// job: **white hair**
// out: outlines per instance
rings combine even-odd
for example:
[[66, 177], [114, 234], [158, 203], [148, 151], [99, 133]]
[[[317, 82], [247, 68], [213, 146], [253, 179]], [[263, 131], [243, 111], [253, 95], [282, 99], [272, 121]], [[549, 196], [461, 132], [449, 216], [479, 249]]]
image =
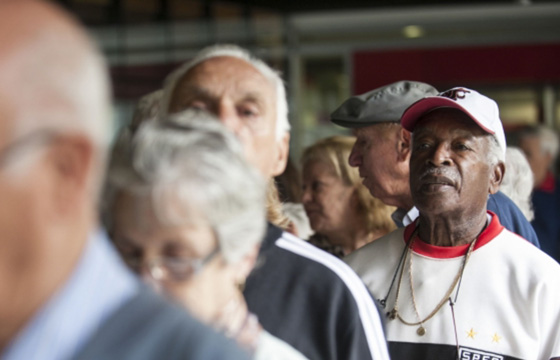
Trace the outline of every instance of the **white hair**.
[[134, 110], [132, 121], [130, 125], [130, 130], [135, 131], [140, 125], [140, 124], [146, 121], [156, 121], [159, 117], [160, 112], [161, 108], [161, 103], [163, 96], [163, 89], [159, 89], [150, 93], [146, 94], [139, 99]]
[[500, 189], [506, 195], [515, 203], [526, 217], [528, 221], [532, 221], [534, 217], [531, 200], [531, 195], [533, 187], [533, 174], [529, 164], [523, 152], [518, 147], [508, 147], [506, 150], [506, 171]]
[[217, 121], [209, 121], [212, 115], [198, 111], [189, 110], [168, 118], [163, 122], [146, 122], [141, 124], [136, 133], [119, 138], [120, 154], [114, 154], [108, 174], [105, 208], [106, 214], [105, 220], [110, 230], [114, 197], [119, 192], [125, 190], [135, 195], [142, 196], [148, 195], [158, 221], [164, 224], [178, 225], [201, 221], [211, 227], [216, 234], [220, 249], [226, 261], [233, 263], [238, 261], [262, 239], [265, 229], [265, 181], [244, 159], [242, 148], [235, 137]]
[[560, 146], [558, 136], [556, 132], [552, 129], [548, 127], [544, 126], [538, 126], [536, 130], [538, 136], [540, 140], [541, 151], [546, 154], [551, 155], [553, 161], [556, 160]]
[[276, 137], [279, 141], [286, 133], [290, 131], [290, 126], [288, 118], [288, 108], [285, 87], [281, 77], [278, 72], [273, 69], [264, 62], [253, 55], [246, 50], [238, 46], [229, 44], [217, 45], [204, 48], [191, 60], [185, 63], [169, 75], [164, 82], [164, 91], [161, 114], [165, 117], [168, 113], [172, 96], [176, 88], [178, 82], [184, 77], [187, 72], [195, 66], [209, 59], [219, 57], [231, 57], [243, 60], [250, 64], [273, 85], [276, 95]]
[[506, 153], [499, 143], [495, 135], [487, 135], [488, 141], [488, 151], [487, 156], [489, 165], [493, 166], [499, 163], [506, 163]]

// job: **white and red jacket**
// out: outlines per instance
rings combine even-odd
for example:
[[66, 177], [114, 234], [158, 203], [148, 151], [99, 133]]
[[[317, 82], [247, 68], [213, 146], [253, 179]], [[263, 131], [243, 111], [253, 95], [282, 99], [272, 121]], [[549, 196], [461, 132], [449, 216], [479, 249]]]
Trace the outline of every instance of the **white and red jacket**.
[[[451, 306], [448, 302], [430, 319], [423, 324], [427, 334], [420, 337], [417, 333], [419, 326], [404, 325], [399, 319], [386, 320], [386, 334], [392, 360], [441, 359], [456, 359], [459, 346], [459, 359], [497, 360], [516, 359], [539, 360], [560, 359], [560, 265], [529, 242], [504, 228], [493, 213], [489, 212], [489, 224], [479, 237], [462, 276], [456, 303], [454, 307], [455, 323], [452, 315]], [[399, 263], [417, 224], [413, 223], [365, 246], [344, 259], [357, 272], [377, 300], [386, 299], [385, 311], [389, 312], [393, 308], [399, 280]], [[420, 317], [424, 319], [438, 304], [446, 294], [461, 269], [468, 246], [444, 247], [432, 246], [416, 238], [412, 248], [412, 274], [415, 300]], [[414, 310], [410, 284], [410, 256], [403, 262], [404, 270], [400, 290], [398, 311], [407, 322], [418, 322], [418, 316]], [[457, 286], [450, 296], [455, 299]]]

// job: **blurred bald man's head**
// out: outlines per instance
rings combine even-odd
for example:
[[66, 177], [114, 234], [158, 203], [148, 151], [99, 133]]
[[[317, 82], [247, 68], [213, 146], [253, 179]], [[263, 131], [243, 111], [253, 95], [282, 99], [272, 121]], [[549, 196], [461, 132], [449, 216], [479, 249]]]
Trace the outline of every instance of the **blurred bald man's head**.
[[89, 234], [96, 224], [96, 199], [102, 173], [108, 138], [110, 102], [107, 71], [101, 56], [80, 26], [60, 9], [47, 2], [24, 0], [6, 0], [0, 2], [0, 199], [0, 231], [3, 235], [0, 239], [0, 345], [1, 350], [32, 315], [68, 277], [80, 256]]

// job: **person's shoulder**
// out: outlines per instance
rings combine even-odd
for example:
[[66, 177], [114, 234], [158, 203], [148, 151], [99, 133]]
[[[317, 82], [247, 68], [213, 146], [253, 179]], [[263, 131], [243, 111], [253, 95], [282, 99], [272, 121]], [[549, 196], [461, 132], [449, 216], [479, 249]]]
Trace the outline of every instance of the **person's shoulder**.
[[[331, 294], [332, 302], [336, 297], [340, 303], [347, 307], [351, 304], [355, 307], [355, 314], [360, 318], [360, 322], [366, 336], [371, 358], [376, 359], [388, 359], [381, 322], [378, 310], [371, 295], [365, 285], [356, 273], [344, 262], [340, 259], [322, 250], [291, 234], [284, 232], [275, 244], [278, 248], [297, 256], [299, 260], [308, 270], [319, 269], [316, 276], [312, 276], [313, 281], [321, 285], [327, 285], [333, 290], [338, 287], [340, 291]], [[299, 276], [306, 276], [305, 270], [300, 267]], [[350, 309], [346, 308], [345, 314], [349, 315]]]
[[354, 272], [343, 261], [329, 253], [287, 232], [283, 232], [281, 237], [276, 240], [275, 246], [282, 251], [287, 253], [297, 265], [305, 267], [309, 270], [316, 269], [321, 272], [324, 276], [326, 275], [324, 267], [328, 269], [332, 275], [348, 281], [354, 280]]
[[248, 359], [247, 355], [243, 352], [232, 342], [196, 320], [182, 308], [165, 300], [148, 289], [143, 287], [139, 293], [121, 307], [102, 325], [75, 359], [86, 360], [101, 359], [168, 359]]
[[497, 192], [489, 195], [488, 201], [488, 205], [492, 205], [512, 207], [515, 206], [514, 202], [506, 195], [503, 192], [499, 191]]
[[[265, 281], [267, 288], [272, 278], [276, 282], [288, 282], [292, 285], [323, 288], [328, 287], [332, 289], [337, 287], [341, 290], [346, 288], [355, 289], [363, 288], [361, 281], [351, 268], [340, 259], [325, 251], [285, 231], [272, 232], [270, 228], [266, 237], [267, 246], [261, 252], [252, 274], [248, 279], [248, 283], [252, 284], [257, 281], [261, 284]], [[297, 282], [293, 282], [292, 278], [298, 278]]]
[[516, 271], [522, 268], [531, 273], [551, 273], [555, 275], [554, 282], [560, 274], [560, 265], [557, 261], [540, 249], [538, 248], [521, 236], [505, 228], [496, 238], [501, 241], [496, 242], [500, 246], [494, 250], [497, 256], [507, 255], [515, 265]]
[[254, 357], [255, 360], [306, 360], [307, 358], [287, 343], [276, 337], [264, 330], [259, 337], [259, 338]]
[[509, 230], [521, 236], [540, 249], [540, 244], [534, 229], [522, 212], [509, 197], [502, 192], [498, 191], [497, 193], [490, 195], [487, 204], [487, 209], [497, 215], [502, 225]]
[[363, 264], [372, 264], [372, 259], [378, 256], [387, 256], [388, 252], [396, 251], [404, 245], [404, 235], [407, 228], [398, 228], [393, 231], [374, 241], [369, 243], [353, 252], [344, 258], [344, 261], [351, 266], [354, 270]]
[[[335, 339], [331, 336], [334, 325], [338, 329], [345, 328], [346, 335], [353, 337], [356, 345], [346, 348], [342, 339], [338, 339], [336, 353], [347, 359], [367, 358], [385, 359], [386, 346], [380, 317], [371, 295], [357, 274], [340, 259], [287, 232], [282, 232], [267, 249], [260, 254], [260, 258], [252, 273], [247, 279], [244, 293], [250, 309], [258, 315], [265, 329], [293, 345], [299, 343], [301, 347], [295, 346], [305, 354], [326, 355], [331, 352], [324, 347]], [[321, 326], [310, 333], [303, 332], [294, 338], [294, 332], [302, 329], [296, 324], [310, 321]], [[273, 313], [280, 308], [284, 312], [280, 315]], [[309, 345], [302, 346], [302, 342]]]
[[508, 218], [518, 222], [528, 223], [528, 221], [525, 217], [521, 211], [514, 202], [507, 195], [500, 191], [489, 195], [487, 203], [487, 209], [498, 215], [503, 225], [504, 225], [505, 218]]
[[348, 300], [352, 298], [359, 312], [363, 316], [378, 318], [378, 313], [372, 299], [371, 295], [362, 281], [356, 273], [350, 266], [340, 259], [286, 232], [284, 232], [280, 238], [276, 240], [276, 246], [283, 251], [295, 256], [300, 265], [293, 268], [296, 274], [301, 278], [306, 276], [319, 286], [328, 286], [333, 290], [338, 288], [339, 294], [346, 293]]

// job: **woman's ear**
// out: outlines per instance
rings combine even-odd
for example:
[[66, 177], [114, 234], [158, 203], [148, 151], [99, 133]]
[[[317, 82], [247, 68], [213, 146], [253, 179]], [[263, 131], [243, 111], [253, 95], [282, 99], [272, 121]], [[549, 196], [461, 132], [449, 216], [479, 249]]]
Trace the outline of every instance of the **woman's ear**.
[[504, 176], [506, 171], [504, 162], [500, 162], [494, 166], [491, 173], [489, 188], [489, 192], [490, 194], [494, 194], [498, 192]]

